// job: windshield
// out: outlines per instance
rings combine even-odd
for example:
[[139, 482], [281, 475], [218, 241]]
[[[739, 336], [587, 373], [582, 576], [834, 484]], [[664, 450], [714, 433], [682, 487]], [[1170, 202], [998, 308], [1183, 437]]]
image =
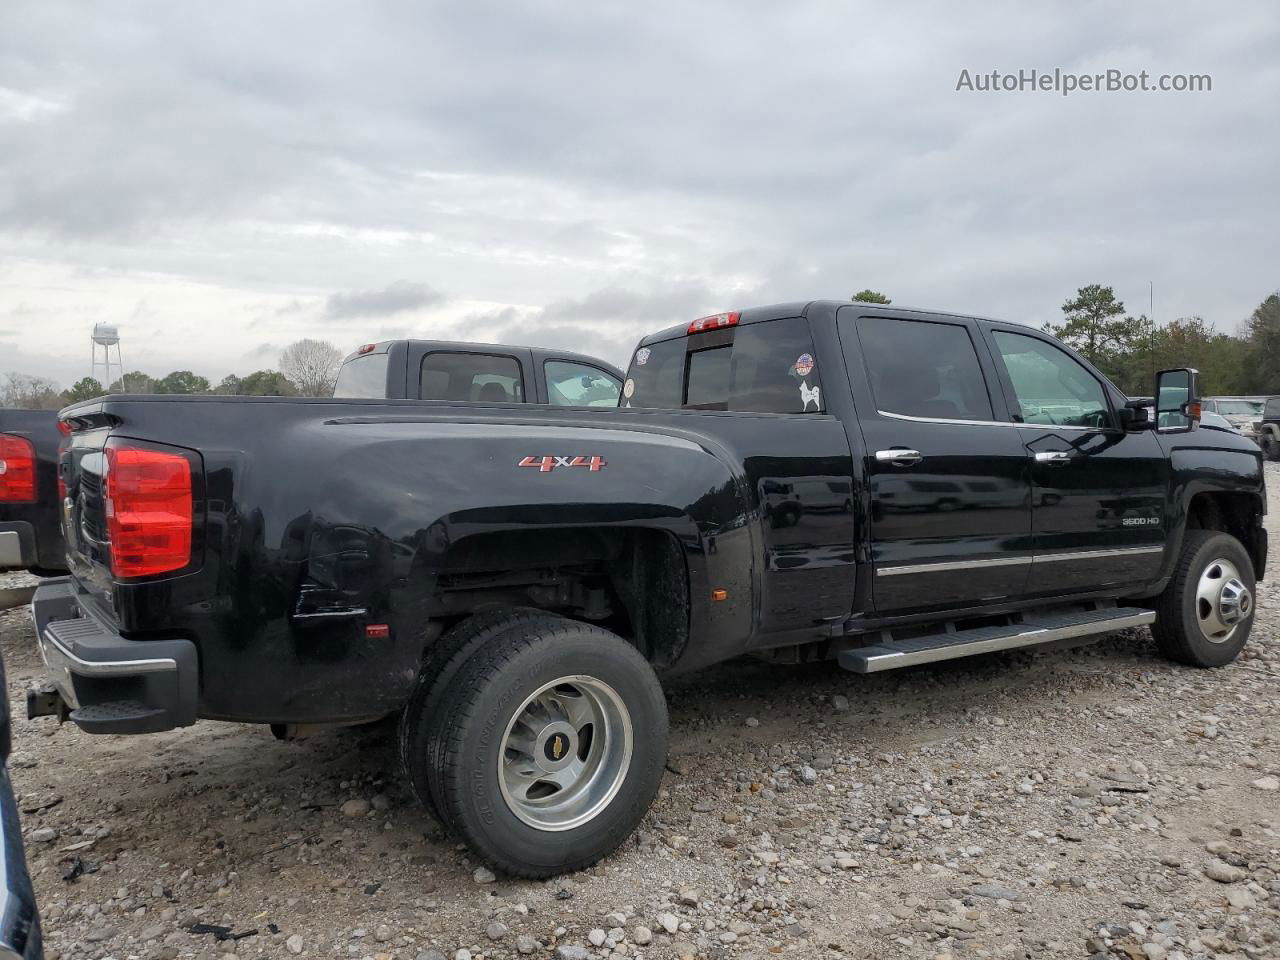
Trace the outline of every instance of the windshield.
[[1235, 400], [1218, 400], [1215, 405], [1219, 414], [1227, 416], [1256, 416], [1261, 415], [1263, 408], [1263, 401]]

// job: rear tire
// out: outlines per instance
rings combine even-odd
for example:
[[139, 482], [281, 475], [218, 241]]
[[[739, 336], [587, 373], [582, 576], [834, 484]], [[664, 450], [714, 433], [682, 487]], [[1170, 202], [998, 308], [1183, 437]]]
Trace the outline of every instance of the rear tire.
[[1161, 653], [1170, 660], [1198, 667], [1218, 667], [1234, 661], [1246, 643], [1254, 621], [1255, 578], [1251, 560], [1243, 545], [1230, 534], [1211, 530], [1190, 529], [1185, 532], [1181, 554], [1170, 582], [1156, 603], [1157, 618], [1151, 629]]
[[515, 625], [535, 621], [558, 622], [562, 619], [555, 614], [531, 608], [501, 607], [476, 614], [456, 624], [440, 637], [425, 657], [415, 687], [401, 716], [398, 736], [401, 764], [408, 777], [415, 796], [434, 818], [442, 821], [443, 817], [433, 796], [430, 781], [419, 776], [429, 770], [431, 765], [412, 765], [409, 759], [413, 744], [413, 729], [419, 725], [434, 730], [442, 692], [447, 689], [472, 653], [494, 637]]
[[1265, 432], [1260, 439], [1260, 445], [1265, 459], [1273, 462], [1280, 461], [1280, 440], [1269, 432]]
[[407, 760], [417, 779], [427, 779], [446, 822], [478, 856], [511, 875], [539, 879], [588, 867], [623, 843], [645, 816], [659, 787], [667, 757], [668, 715], [664, 694], [651, 666], [635, 648], [610, 632], [578, 622], [530, 619], [497, 635], [474, 653], [440, 697], [438, 720], [430, 727], [414, 725]]

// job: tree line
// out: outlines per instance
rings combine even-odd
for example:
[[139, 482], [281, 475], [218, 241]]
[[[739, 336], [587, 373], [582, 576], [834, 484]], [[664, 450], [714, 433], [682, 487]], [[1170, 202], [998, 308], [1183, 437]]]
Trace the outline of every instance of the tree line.
[[326, 341], [304, 339], [291, 344], [282, 351], [278, 363], [279, 369], [262, 369], [243, 376], [229, 374], [214, 386], [208, 379], [189, 370], [178, 370], [158, 378], [141, 371], [129, 372], [110, 384], [104, 385], [92, 377], [84, 377], [64, 390], [49, 378], [10, 372], [0, 390], [0, 406], [40, 409], [58, 409], [69, 404], [108, 394], [156, 394], [274, 396], [331, 396], [343, 355], [336, 346]]
[[[1147, 315], [1131, 316], [1110, 285], [1092, 284], [1079, 288], [1075, 296], [1062, 303], [1062, 322], [1045, 324], [1044, 331], [1060, 338], [1102, 371], [1129, 396], [1150, 395], [1156, 370], [1190, 366], [1200, 370], [1203, 395], [1280, 395], [1280, 291], [1264, 298], [1235, 335], [1219, 331], [1201, 316], [1183, 317], [1157, 327]], [[854, 301], [887, 304], [892, 302], [878, 291], [865, 289], [851, 296]]]

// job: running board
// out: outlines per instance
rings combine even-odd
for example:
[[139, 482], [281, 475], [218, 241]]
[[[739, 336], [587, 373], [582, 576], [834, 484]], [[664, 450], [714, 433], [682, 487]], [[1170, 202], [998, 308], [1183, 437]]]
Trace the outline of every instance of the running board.
[[920, 664], [1000, 651], [1032, 647], [1075, 638], [1097, 636], [1154, 622], [1156, 613], [1149, 609], [1129, 607], [1112, 607], [1097, 610], [1047, 614], [1028, 613], [1023, 623], [962, 630], [899, 640], [888, 640], [873, 645], [841, 650], [837, 654], [837, 663], [844, 669], [859, 673], [872, 673]]

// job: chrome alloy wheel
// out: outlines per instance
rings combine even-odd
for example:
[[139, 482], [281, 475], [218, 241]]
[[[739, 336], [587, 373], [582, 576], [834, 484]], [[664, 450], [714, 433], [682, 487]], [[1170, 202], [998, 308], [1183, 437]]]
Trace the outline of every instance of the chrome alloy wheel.
[[1245, 585], [1235, 564], [1228, 560], [1220, 558], [1209, 563], [1201, 574], [1196, 591], [1196, 614], [1201, 632], [1206, 639], [1214, 643], [1223, 643], [1230, 639], [1239, 623], [1247, 619], [1253, 610], [1253, 596]]
[[577, 827], [599, 814], [614, 799], [628, 772], [633, 754], [633, 730], [629, 712], [615, 689], [597, 679], [582, 675], [561, 677], [546, 684], [525, 700], [507, 727], [497, 765], [501, 793], [510, 811], [525, 824], [546, 831], [563, 831]]

